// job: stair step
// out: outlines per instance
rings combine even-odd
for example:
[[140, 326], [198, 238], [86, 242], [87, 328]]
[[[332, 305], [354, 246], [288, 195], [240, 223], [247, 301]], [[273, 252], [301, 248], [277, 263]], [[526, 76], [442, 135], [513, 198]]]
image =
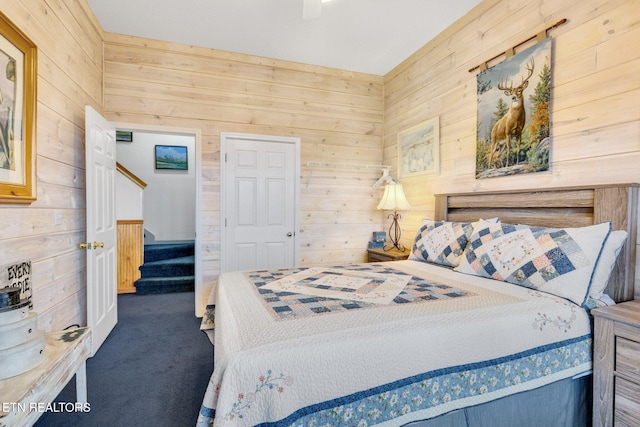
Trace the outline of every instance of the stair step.
[[194, 243], [178, 243], [174, 244], [164, 244], [144, 245], [144, 258], [145, 262], [151, 262], [194, 255]]
[[176, 277], [166, 277], [146, 278], [138, 279], [134, 284], [136, 288], [136, 294], [142, 295], [147, 294], [173, 293], [182, 292], [194, 292], [194, 282], [195, 284], [194, 276], [180, 276]]
[[193, 292], [195, 287], [194, 266], [194, 243], [166, 243], [162, 244], [144, 245], [144, 264], [140, 266], [141, 278], [134, 283], [137, 294], [153, 294], [177, 292]]
[[177, 276], [188, 276], [194, 274], [194, 256], [183, 257], [151, 262], [146, 262], [139, 268], [142, 278]]

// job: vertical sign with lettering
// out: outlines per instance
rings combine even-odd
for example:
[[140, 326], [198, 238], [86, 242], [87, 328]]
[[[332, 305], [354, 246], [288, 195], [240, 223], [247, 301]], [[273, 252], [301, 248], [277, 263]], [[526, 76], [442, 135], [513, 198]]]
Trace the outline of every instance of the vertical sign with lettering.
[[5, 287], [21, 287], [21, 301], [28, 299], [30, 308], [32, 308], [31, 260], [22, 262], [5, 266], [0, 269], [0, 286]]

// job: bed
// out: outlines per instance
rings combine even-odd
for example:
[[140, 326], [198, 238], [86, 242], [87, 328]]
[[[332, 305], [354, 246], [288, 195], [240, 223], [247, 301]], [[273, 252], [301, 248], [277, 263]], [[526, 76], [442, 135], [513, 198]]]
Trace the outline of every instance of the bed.
[[604, 304], [627, 300], [637, 297], [635, 282], [635, 255], [638, 197], [635, 185], [436, 195], [435, 219], [425, 219], [417, 232], [409, 261], [223, 273], [219, 277], [201, 325], [214, 344], [214, 370], [200, 411], [198, 425], [233, 426], [434, 426], [587, 425], [590, 418], [591, 326], [590, 308]]

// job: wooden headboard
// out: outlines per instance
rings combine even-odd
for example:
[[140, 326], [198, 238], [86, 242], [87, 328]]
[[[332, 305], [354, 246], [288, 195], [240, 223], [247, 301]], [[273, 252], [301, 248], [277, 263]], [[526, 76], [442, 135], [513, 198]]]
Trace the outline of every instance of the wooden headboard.
[[640, 280], [636, 280], [636, 249], [638, 225], [638, 193], [640, 188], [639, 184], [614, 184], [610, 185], [540, 189], [533, 189], [474, 193], [436, 194], [435, 219], [440, 220], [467, 222], [483, 218], [491, 218], [498, 217], [504, 223], [551, 227], [578, 227], [611, 221], [614, 229], [622, 229], [628, 231], [628, 238], [619, 255], [606, 292], [617, 302], [640, 299]]

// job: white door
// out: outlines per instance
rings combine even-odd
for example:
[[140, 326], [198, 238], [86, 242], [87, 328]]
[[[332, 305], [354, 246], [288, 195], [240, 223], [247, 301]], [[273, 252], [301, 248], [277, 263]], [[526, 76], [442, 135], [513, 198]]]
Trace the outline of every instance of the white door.
[[299, 138], [221, 133], [222, 172], [222, 210], [223, 230], [221, 259], [222, 271], [261, 269], [288, 268], [296, 266], [298, 262], [297, 244], [299, 185]]
[[95, 354], [117, 322], [117, 251], [116, 238], [117, 234], [115, 204], [115, 184], [116, 160], [115, 127], [91, 107], [87, 106], [85, 110], [86, 191], [87, 259], [87, 322], [92, 334], [92, 346], [91, 357]]

